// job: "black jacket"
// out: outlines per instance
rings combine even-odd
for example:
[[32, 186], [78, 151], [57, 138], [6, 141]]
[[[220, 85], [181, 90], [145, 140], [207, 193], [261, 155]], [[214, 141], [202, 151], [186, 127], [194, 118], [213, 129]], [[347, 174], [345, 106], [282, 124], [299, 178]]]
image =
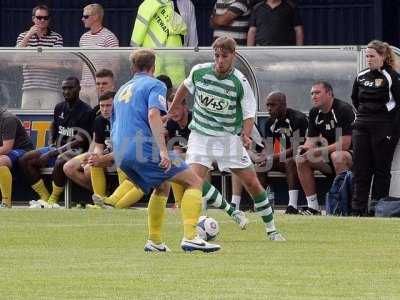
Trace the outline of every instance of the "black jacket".
[[356, 122], [393, 122], [394, 119], [400, 105], [400, 76], [391, 66], [385, 66], [380, 70], [374, 70], [366, 69], [359, 72], [355, 80], [351, 97], [353, 102], [353, 104], [357, 111], [357, 118]]

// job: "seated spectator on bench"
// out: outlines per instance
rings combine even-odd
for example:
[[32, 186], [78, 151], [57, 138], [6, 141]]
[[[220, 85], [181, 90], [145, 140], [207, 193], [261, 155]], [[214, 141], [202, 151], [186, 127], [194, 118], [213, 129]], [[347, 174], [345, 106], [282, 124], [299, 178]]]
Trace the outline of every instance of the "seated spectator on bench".
[[[90, 155], [90, 151], [79, 155], [68, 161], [63, 167], [65, 174], [77, 184], [86, 189], [92, 191], [90, 172], [89, 165], [88, 167], [87, 162]], [[113, 71], [106, 69], [102, 69], [97, 72], [95, 78], [97, 96], [101, 96], [109, 92], [115, 91], [115, 86], [113, 76]], [[96, 117], [101, 116], [100, 104], [97, 104], [92, 111], [92, 121], [94, 125]], [[93, 149], [94, 145], [94, 141], [96, 138], [94, 133], [94, 135], [89, 149]], [[86, 165], [87, 165], [85, 173], [84, 170]], [[105, 182], [105, 176], [104, 179]]]
[[[62, 83], [62, 90], [65, 101], [57, 104], [54, 110], [54, 117], [51, 129], [51, 137], [50, 146], [28, 152], [21, 157], [20, 161], [20, 165], [28, 181], [36, 193], [40, 196], [40, 200], [30, 202], [32, 208], [59, 208], [57, 203], [62, 192], [66, 181], [66, 177], [63, 171], [63, 165], [70, 159], [87, 150], [89, 144], [91, 128], [92, 128], [91, 107], [79, 99], [80, 85], [79, 80], [75, 77], [68, 77]], [[45, 185], [40, 173], [40, 169], [45, 167], [53, 167], [52, 178], [52, 193], [50, 194]]]
[[99, 97], [99, 100], [101, 115], [96, 118], [94, 128], [94, 134], [95, 138], [94, 145], [94, 149], [93, 153], [90, 153], [88, 159], [89, 175], [95, 198], [103, 198], [102, 201], [107, 205], [117, 208], [128, 208], [131, 206], [143, 197], [143, 192], [135, 187], [131, 192], [131, 183], [129, 183], [127, 188], [125, 188], [126, 184], [124, 181], [128, 178], [120, 168], [116, 170], [118, 175], [119, 183], [118, 187], [110, 197], [106, 197], [106, 182], [105, 169], [111, 170], [115, 170], [114, 160], [112, 146], [110, 136], [110, 119], [111, 117], [115, 92], [109, 92]]
[[308, 207], [303, 210], [301, 214], [310, 215], [317, 215], [321, 214], [319, 207], [316, 191], [314, 174], [314, 170], [318, 170], [328, 176], [334, 176], [350, 168], [352, 164], [351, 142], [352, 138], [352, 125], [355, 119], [355, 115], [351, 105], [334, 97], [333, 90], [330, 84], [324, 81], [317, 81], [312, 85], [311, 92], [311, 98], [314, 106], [309, 113], [309, 125], [307, 137], [304, 145], [299, 146], [296, 160], [297, 170], [301, 184], [307, 199]]
[[[185, 99], [182, 105], [178, 106], [174, 113], [170, 114], [167, 119], [165, 124], [166, 132], [167, 148], [177, 153], [185, 159], [187, 147], [187, 143], [189, 138], [190, 132], [189, 125], [192, 119], [192, 113], [189, 109], [186, 103]], [[178, 184], [171, 182], [171, 187], [173, 191], [175, 202], [176, 207], [180, 207], [180, 200], [182, 199], [184, 190]], [[171, 106], [176, 90], [173, 90], [169, 95], [167, 94], [167, 107]]]
[[[266, 99], [266, 106], [270, 117], [267, 122], [265, 128], [261, 129], [264, 140], [264, 147], [261, 153], [251, 152], [250, 155], [259, 171], [265, 171], [267, 177], [269, 171], [278, 171], [286, 173], [289, 191], [289, 203], [285, 213], [290, 214], [298, 214], [297, 202], [300, 184], [298, 178], [295, 160], [293, 158], [293, 154], [298, 146], [304, 142], [308, 124], [306, 115], [291, 108], [287, 108], [286, 100], [286, 96], [283, 92], [274, 91], [269, 94]], [[232, 180], [233, 192], [232, 201], [237, 207], [240, 203], [240, 197], [242, 190], [240, 183], [233, 174]], [[259, 177], [262, 176], [259, 172]]]
[[[114, 165], [114, 160], [111, 147], [108, 154], [102, 155], [99, 154], [101, 150], [101, 141], [97, 137], [98, 123], [102, 121], [96, 119], [95, 130], [96, 144], [94, 153], [90, 155], [89, 159], [90, 171], [90, 176], [94, 194], [93, 197], [94, 202], [99, 204], [102, 207], [106, 208], [110, 207], [121, 208], [128, 208], [141, 199], [144, 194], [132, 181], [127, 180], [127, 176], [121, 169], [117, 169], [119, 185], [110, 196], [106, 197], [105, 183], [106, 181], [103, 169]], [[156, 78], [163, 82], [167, 88], [167, 95], [170, 95], [172, 90], [172, 83], [170, 78], [166, 75], [160, 75]], [[99, 205], [95, 204], [95, 208]], [[97, 147], [98, 151], [95, 151]]]
[[30, 151], [34, 149], [33, 145], [29, 137], [20, 120], [13, 114], [9, 112], [4, 108], [0, 108], [0, 187], [2, 199], [2, 203], [0, 204], [0, 208], [11, 208], [12, 204], [11, 198], [12, 194], [12, 169], [18, 166], [18, 160], [26, 151]]

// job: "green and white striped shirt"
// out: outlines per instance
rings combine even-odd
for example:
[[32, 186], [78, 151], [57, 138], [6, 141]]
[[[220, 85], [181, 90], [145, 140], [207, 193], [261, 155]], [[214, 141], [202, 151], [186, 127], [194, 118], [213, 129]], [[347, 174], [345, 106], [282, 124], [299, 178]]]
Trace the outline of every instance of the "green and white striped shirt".
[[202, 134], [213, 136], [224, 136], [228, 134], [236, 134], [240, 133], [243, 125], [243, 120], [255, 117], [256, 109], [256, 101], [249, 83], [243, 74], [239, 70], [235, 69], [224, 79], [218, 79], [215, 74], [214, 67], [214, 63], [207, 63], [194, 66], [191, 71], [188, 78], [185, 79], [184, 84], [191, 94], [194, 94], [193, 118], [189, 126], [190, 129]]

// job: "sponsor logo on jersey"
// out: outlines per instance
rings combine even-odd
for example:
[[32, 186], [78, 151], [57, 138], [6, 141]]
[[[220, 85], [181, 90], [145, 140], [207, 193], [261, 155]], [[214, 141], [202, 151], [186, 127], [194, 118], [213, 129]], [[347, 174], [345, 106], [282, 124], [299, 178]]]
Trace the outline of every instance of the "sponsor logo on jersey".
[[59, 134], [64, 136], [73, 137], [74, 137], [74, 128], [59, 126], [58, 131]]
[[59, 117], [60, 119], [64, 119], [64, 112], [61, 112], [60, 116]]
[[367, 87], [371, 87], [374, 86], [374, 82], [366, 80], [362, 83], [362, 84]]
[[199, 106], [207, 110], [215, 112], [225, 112], [227, 111], [229, 106], [229, 102], [228, 100], [205, 92], [198, 91], [197, 96], [197, 102]]
[[334, 120], [330, 120], [329, 123], [325, 123], [325, 130], [328, 131], [335, 129], [335, 124]]

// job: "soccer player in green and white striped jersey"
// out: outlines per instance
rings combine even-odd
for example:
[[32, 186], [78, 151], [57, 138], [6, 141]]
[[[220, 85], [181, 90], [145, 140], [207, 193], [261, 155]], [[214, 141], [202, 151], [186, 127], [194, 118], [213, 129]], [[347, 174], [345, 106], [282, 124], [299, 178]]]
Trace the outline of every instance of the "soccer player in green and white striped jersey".
[[170, 109], [170, 113], [174, 113], [174, 106], [179, 105], [189, 93], [194, 95], [193, 117], [189, 127], [191, 131], [188, 143], [187, 162], [197, 175], [204, 179], [208, 171], [212, 166], [212, 162], [216, 161], [221, 171], [230, 170], [237, 175], [255, 202], [255, 208], [265, 224], [268, 238], [274, 241], [285, 241], [284, 237], [277, 231], [274, 223], [273, 212], [265, 191], [258, 179], [250, 158], [245, 148], [249, 147], [251, 143], [250, 135], [253, 127], [256, 110], [256, 100], [247, 79], [240, 71], [234, 68], [234, 62], [236, 54], [236, 42], [230, 37], [220, 37], [213, 42], [214, 56], [214, 63], [199, 64], [193, 67], [187, 79], [179, 86]]

